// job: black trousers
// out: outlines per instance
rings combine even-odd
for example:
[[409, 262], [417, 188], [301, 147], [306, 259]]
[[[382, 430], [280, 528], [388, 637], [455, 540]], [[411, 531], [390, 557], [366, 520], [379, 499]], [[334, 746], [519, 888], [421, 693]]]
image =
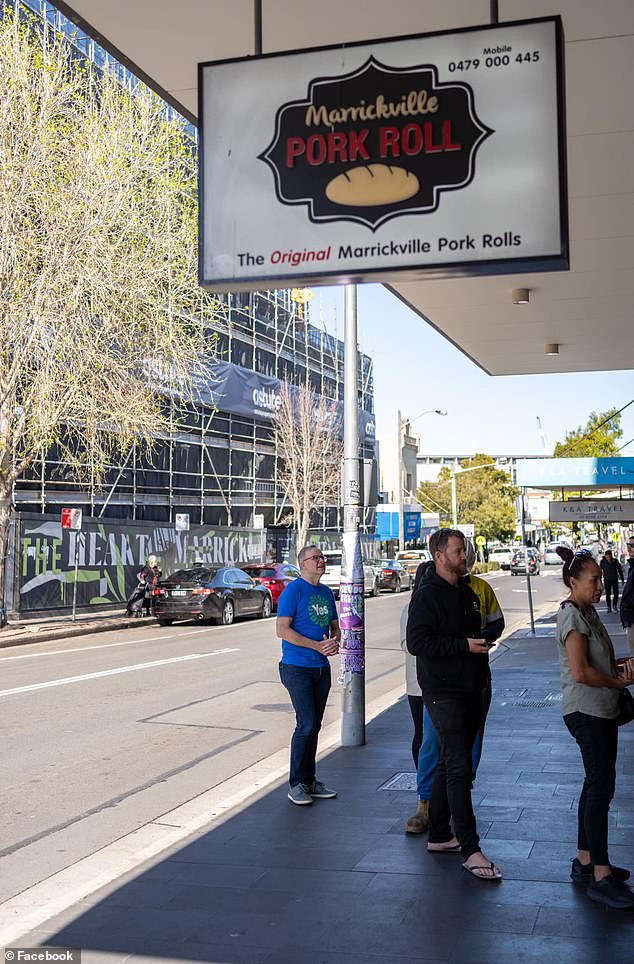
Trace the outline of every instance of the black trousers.
[[472, 769], [472, 750], [477, 734], [484, 721], [484, 693], [477, 692], [460, 698], [425, 699], [425, 705], [440, 741], [441, 753], [431, 793], [429, 808], [429, 842], [441, 843], [452, 839], [451, 819], [453, 816], [454, 832], [461, 846], [463, 861], [481, 849], [471, 799]]
[[288, 691], [296, 714], [296, 727], [291, 740], [291, 752], [289, 782], [291, 787], [300, 784], [310, 788], [316, 779], [316, 755], [318, 743], [318, 737], [331, 685], [331, 670], [329, 665], [312, 667], [280, 663], [279, 667], [280, 679]]
[[619, 585], [618, 581], [605, 582], [605, 587], [606, 603], [608, 607], [612, 606], [615, 610], [617, 606], [619, 597]]
[[578, 807], [578, 849], [589, 851], [592, 864], [608, 866], [608, 813], [615, 789], [617, 752], [618, 748], [618, 728], [615, 721], [577, 712], [563, 716], [565, 724], [580, 748], [585, 772], [585, 777]]
[[412, 754], [414, 762], [414, 766], [418, 768], [418, 760], [423, 738], [423, 712], [424, 706], [422, 696], [416, 696], [408, 695], [408, 700], [414, 727], [414, 731], [412, 741]]

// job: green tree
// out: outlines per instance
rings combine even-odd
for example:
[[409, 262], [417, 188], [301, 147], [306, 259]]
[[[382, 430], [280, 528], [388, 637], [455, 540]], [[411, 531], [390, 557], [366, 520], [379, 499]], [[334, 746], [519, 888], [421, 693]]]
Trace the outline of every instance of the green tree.
[[[483, 465], [482, 469], [456, 474], [458, 523], [473, 523], [477, 534], [486, 536], [487, 541], [505, 541], [512, 538], [515, 532], [516, 513], [515, 502], [519, 490], [513, 486], [510, 474], [495, 468], [494, 460], [489, 456], [477, 453], [474, 458], [461, 461], [461, 468], [468, 469]], [[417, 492], [417, 498], [426, 511], [440, 511], [441, 523], [451, 525], [451, 471], [445, 467], [439, 474], [438, 481], [434, 483], [422, 483]]]
[[567, 432], [563, 441], [556, 444], [554, 451], [554, 457], [591, 457], [612, 456], [618, 453], [618, 444], [623, 434], [621, 426], [621, 415], [614, 408], [604, 412], [591, 412], [586, 423], [574, 430]]
[[[200, 323], [196, 318], [202, 299], [196, 275], [197, 199], [195, 148], [178, 118], [166, 112], [164, 103], [141, 86], [131, 91], [124, 88], [108, 72], [79, 63], [64, 40], [34, 22], [22, 23], [5, 10], [0, 23], [0, 335], [0, 561], [5, 560], [14, 482], [52, 445], [73, 472], [88, 465], [93, 479], [99, 480], [113, 458], [137, 441], [150, 447], [155, 437], [173, 428], [173, 414], [165, 404], [166, 392], [174, 399], [187, 399], [193, 393], [201, 341]], [[0, 566], [0, 591], [3, 595], [4, 566]]]

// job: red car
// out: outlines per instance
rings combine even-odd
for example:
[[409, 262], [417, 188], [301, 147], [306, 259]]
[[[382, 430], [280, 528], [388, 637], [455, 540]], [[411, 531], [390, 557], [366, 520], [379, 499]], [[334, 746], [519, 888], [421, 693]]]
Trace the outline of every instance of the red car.
[[289, 563], [279, 564], [251, 564], [242, 567], [245, 572], [255, 581], [269, 589], [273, 600], [273, 604], [276, 609], [280, 594], [289, 583], [301, 575], [299, 569]]

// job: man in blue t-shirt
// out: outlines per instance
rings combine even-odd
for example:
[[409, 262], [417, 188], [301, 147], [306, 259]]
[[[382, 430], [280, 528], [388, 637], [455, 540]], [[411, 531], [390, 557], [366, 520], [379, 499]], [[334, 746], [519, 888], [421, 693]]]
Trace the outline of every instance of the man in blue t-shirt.
[[334, 798], [338, 794], [316, 779], [315, 765], [318, 736], [331, 684], [331, 674], [328, 658], [337, 654], [339, 650], [340, 631], [333, 591], [328, 587], [319, 585], [325, 570], [325, 559], [320, 549], [314, 546], [307, 546], [301, 549], [298, 558], [301, 576], [287, 585], [278, 600], [276, 631], [282, 642], [282, 659], [279, 665], [280, 678], [289, 693], [296, 716], [296, 726], [291, 742], [291, 754], [288, 799], [296, 805], [311, 805], [314, 798]]

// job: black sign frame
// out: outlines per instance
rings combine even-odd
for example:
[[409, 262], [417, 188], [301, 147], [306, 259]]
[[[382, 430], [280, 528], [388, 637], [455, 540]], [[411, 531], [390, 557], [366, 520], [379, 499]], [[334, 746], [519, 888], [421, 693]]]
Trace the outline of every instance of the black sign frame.
[[[424, 280], [570, 270], [565, 95], [564, 33], [561, 15], [544, 17], [523, 19], [494, 24], [488, 23], [441, 31], [373, 38], [358, 41], [285, 50], [255, 55], [212, 60], [198, 63], [198, 126], [199, 136], [198, 225], [198, 275], [200, 286], [216, 292], [243, 292], [257, 290], [273, 285], [277, 288], [363, 283], [384, 283], [389, 288], [393, 284]], [[540, 256], [504, 257], [498, 259], [432, 263], [416, 266], [408, 265], [346, 270], [311, 271], [286, 277], [267, 274], [253, 274], [247, 279], [207, 279], [204, 273], [205, 173], [205, 144], [203, 90], [203, 76], [205, 68], [226, 64], [243, 63], [334, 50], [342, 50], [371, 45], [433, 38], [532, 25], [551, 22], [555, 29], [555, 50], [557, 117], [557, 147], [559, 202], [559, 229], [560, 249], [558, 254]]]

